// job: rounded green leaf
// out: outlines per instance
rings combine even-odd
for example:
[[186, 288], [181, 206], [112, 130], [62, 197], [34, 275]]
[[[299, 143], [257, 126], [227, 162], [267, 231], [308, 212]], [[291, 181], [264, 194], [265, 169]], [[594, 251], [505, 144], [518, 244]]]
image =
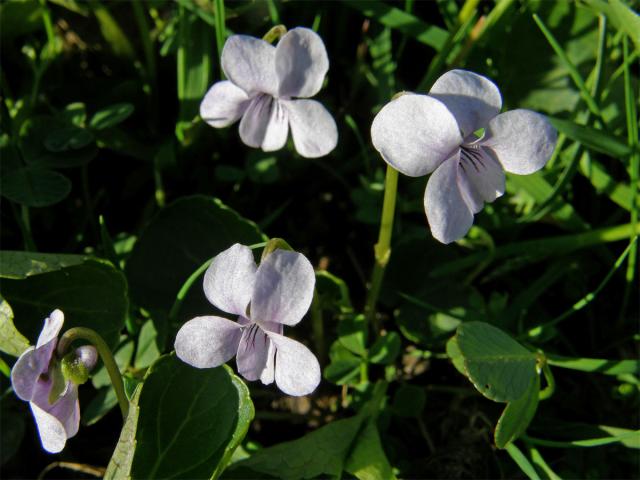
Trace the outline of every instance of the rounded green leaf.
[[88, 256], [71, 254], [55, 254], [21, 251], [0, 251], [0, 278], [20, 279], [32, 276], [50, 272], [75, 265], [81, 264], [90, 259]]
[[66, 168], [84, 165], [91, 161], [97, 154], [97, 147], [92, 133], [75, 125], [72, 118], [68, 118], [67, 113], [63, 113], [57, 117], [38, 115], [26, 120], [21, 127], [19, 139], [20, 149], [26, 162], [31, 166], [45, 168]]
[[378, 337], [378, 338], [371, 347], [369, 353], [369, 358], [372, 363], [387, 365], [393, 363], [400, 352], [401, 346], [401, 342], [399, 334], [393, 331], [386, 334], [388, 335]]
[[539, 402], [540, 382], [540, 376], [535, 374], [529, 388], [521, 398], [509, 402], [498, 421], [494, 434], [494, 440], [497, 447], [503, 449], [510, 443], [515, 440], [524, 433], [534, 416]]
[[133, 113], [134, 109], [133, 105], [129, 103], [119, 103], [110, 106], [95, 113], [90, 121], [90, 127], [96, 130], [100, 130], [112, 127], [120, 123], [130, 116]]
[[464, 360], [464, 366], [469, 378], [477, 389], [489, 399], [500, 402], [507, 402], [521, 398], [530, 386], [533, 378], [536, 374], [536, 356], [498, 328], [483, 322], [465, 322], [457, 328], [457, 343]]
[[31, 207], [42, 207], [52, 205], [64, 199], [71, 192], [71, 183], [68, 178], [61, 174], [44, 168], [32, 167], [22, 167], [3, 175], [0, 181], [1, 192], [3, 196], [14, 202]]
[[104, 478], [147, 478], [206, 479], [218, 477], [230, 459], [233, 452], [245, 436], [255, 412], [247, 388], [226, 366], [210, 369], [196, 369], [182, 362], [172, 354], [161, 358], [151, 366], [141, 387], [134, 396], [130, 414]]
[[94, 141], [94, 135], [89, 131], [73, 125], [51, 131], [44, 140], [44, 144], [47, 149], [52, 152], [61, 152], [71, 150], [78, 150], [88, 145]]
[[17, 280], [3, 279], [1, 286], [2, 296], [10, 303], [14, 313], [14, 322], [18, 330], [34, 343], [42, 328], [44, 320], [55, 309], [61, 309], [65, 316], [63, 331], [77, 326], [91, 328], [101, 335], [110, 346], [116, 346], [128, 309], [127, 289], [124, 276], [110, 264], [95, 260], [90, 260], [85, 263]]
[[[203, 196], [194, 196], [181, 199], [161, 210], [151, 221], [139, 238], [127, 263], [126, 272], [133, 302], [151, 312], [158, 332], [166, 332], [166, 324], [157, 323], [162, 316], [169, 312], [183, 283], [206, 261], [235, 243], [247, 245], [263, 242], [264, 238], [255, 224], [245, 219], [216, 199]], [[213, 308], [206, 300], [199, 281], [194, 284], [179, 313], [180, 323], [196, 315], [209, 311]], [[174, 330], [179, 325], [172, 325]]]

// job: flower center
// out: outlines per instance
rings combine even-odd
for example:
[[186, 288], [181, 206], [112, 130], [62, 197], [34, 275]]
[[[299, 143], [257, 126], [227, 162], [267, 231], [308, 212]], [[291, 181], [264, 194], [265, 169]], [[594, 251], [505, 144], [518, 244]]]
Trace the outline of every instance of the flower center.
[[480, 147], [478, 146], [463, 145], [461, 146], [460, 159], [460, 166], [463, 171], [467, 174], [467, 169], [473, 169], [477, 172], [480, 173], [480, 168], [485, 169], [486, 167]]

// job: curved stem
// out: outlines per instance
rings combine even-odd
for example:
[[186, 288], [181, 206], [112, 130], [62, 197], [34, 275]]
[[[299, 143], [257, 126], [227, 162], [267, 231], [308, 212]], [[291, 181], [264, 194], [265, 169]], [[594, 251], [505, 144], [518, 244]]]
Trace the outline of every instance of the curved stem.
[[385, 180], [385, 187], [382, 214], [380, 227], [378, 241], [374, 247], [375, 260], [369, 292], [365, 309], [365, 319], [368, 325], [375, 320], [375, 310], [380, 291], [385, 269], [390, 257], [391, 251], [390, 247], [393, 227], [397, 192], [398, 172], [388, 164]]
[[106, 343], [98, 333], [91, 329], [82, 327], [74, 327], [65, 332], [60, 339], [57, 348], [58, 354], [61, 358], [66, 354], [73, 341], [80, 339], [88, 341], [95, 346], [106, 368], [115, 391], [119, 403], [123, 418], [126, 419], [129, 411], [129, 402], [126, 396], [122, 379], [120, 372], [110, 349]]
[[196, 270], [190, 275], [181, 288], [178, 293], [169, 313], [169, 324], [173, 325], [183, 302], [186, 296], [193, 284], [204, 272], [212, 262], [213, 258], [211, 258], [206, 261]]

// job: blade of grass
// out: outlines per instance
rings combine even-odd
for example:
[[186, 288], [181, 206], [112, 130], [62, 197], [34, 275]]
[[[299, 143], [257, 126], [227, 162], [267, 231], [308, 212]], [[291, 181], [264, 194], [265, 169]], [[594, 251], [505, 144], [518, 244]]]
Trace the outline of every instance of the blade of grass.
[[432, 25], [427, 24], [413, 15], [380, 1], [370, 0], [342, 0], [346, 5], [359, 11], [365, 16], [371, 18], [384, 25], [414, 38], [418, 41], [434, 48], [435, 50], [440, 51], [446, 42], [448, 37], [448, 32], [442, 28]]
[[274, 0], [267, 0], [267, 5], [271, 22], [273, 25], [277, 25], [281, 24], [279, 13], [276, 5]]
[[[634, 94], [628, 60], [629, 55], [628, 41], [626, 35], [623, 39], [623, 56], [625, 68], [624, 73], [625, 104], [628, 138], [628, 144], [632, 152], [630, 159], [630, 173], [631, 199], [637, 198], [638, 192], [638, 172], [640, 161], [640, 154], [638, 150], [638, 125], [636, 107], [636, 99]], [[629, 253], [626, 274], [626, 285], [618, 323], [622, 324], [633, 286], [634, 279], [636, 274], [637, 244], [634, 242]], [[630, 215], [630, 222], [633, 227], [637, 226], [638, 222], [638, 209], [637, 202], [632, 201]]]
[[107, 41], [115, 55], [129, 59], [135, 59], [135, 52], [128, 38], [111, 14], [108, 9], [97, 0], [92, 0], [90, 4], [94, 15], [98, 21], [100, 30], [105, 40]]
[[595, 372], [607, 375], [615, 376], [623, 374], [637, 374], [640, 370], [640, 360], [616, 360], [585, 358], [575, 358], [545, 353], [546, 360], [548, 364], [556, 367], [592, 373]]
[[[225, 14], [225, 9], [224, 0], [215, 0], [215, 20], [216, 22], [215, 33], [217, 50], [219, 62], [221, 61], [221, 57], [222, 51], [226, 37]], [[220, 63], [220, 75], [223, 80], [224, 78], [224, 74]]]
[[585, 125], [579, 125], [572, 121], [551, 117], [547, 117], [553, 126], [570, 138], [596, 151], [619, 158], [625, 157], [631, 153], [632, 149], [628, 144], [615, 136], [605, 131], [596, 129]]
[[538, 474], [525, 455], [516, 447], [514, 443], [509, 443], [505, 449], [507, 452], [522, 471], [529, 479], [534, 480], [541, 480]]
[[602, 165], [595, 160], [583, 156], [580, 162], [579, 168], [579, 172], [590, 181], [592, 185], [598, 193], [603, 193], [608, 196], [610, 200], [626, 210], [630, 211], [633, 205], [638, 208], [638, 203], [637, 194], [632, 196], [632, 191], [630, 186], [624, 183], [617, 181], [610, 176]]
[[[536, 260], [552, 255], [566, 254], [570, 252], [600, 244], [618, 241], [640, 235], [640, 225], [636, 225], [635, 230], [631, 224], [625, 224], [574, 234], [564, 235], [548, 238], [511, 243], [506, 245], [497, 247], [492, 253], [494, 259], [501, 259], [516, 255], [526, 254]], [[432, 279], [451, 274], [474, 266], [479, 262], [483, 261], [489, 256], [489, 252], [480, 252], [466, 256], [461, 259], [452, 261], [444, 266], [434, 268], [429, 275]]]
[[552, 320], [536, 327], [528, 332], [527, 335], [536, 337], [540, 329], [549, 329], [585, 307], [594, 300], [599, 293], [607, 284], [614, 274], [624, 262], [627, 256], [635, 245], [636, 245], [638, 236], [635, 236], [616, 261], [608, 273], [596, 288], [596, 289], [586, 295], [582, 298], [566, 311]]
[[537, 14], [533, 14], [533, 18], [547, 40], [568, 71], [572, 79], [579, 90], [583, 99], [592, 113], [598, 117], [602, 117], [600, 109], [588, 89], [582, 77], [575, 66], [568, 57], [566, 53], [555, 38], [551, 32]]
[[542, 446], [555, 448], [596, 447], [622, 442], [623, 440], [640, 437], [640, 430], [638, 430], [615, 436], [590, 439], [570, 441], [565, 441], [567, 442], [541, 439], [524, 435], [523, 439], [530, 443]]
[[527, 449], [532, 462], [536, 466], [543, 471], [546, 477], [550, 480], [562, 480], [562, 478], [553, 471], [544, 459], [538, 450], [533, 445], [527, 444]]

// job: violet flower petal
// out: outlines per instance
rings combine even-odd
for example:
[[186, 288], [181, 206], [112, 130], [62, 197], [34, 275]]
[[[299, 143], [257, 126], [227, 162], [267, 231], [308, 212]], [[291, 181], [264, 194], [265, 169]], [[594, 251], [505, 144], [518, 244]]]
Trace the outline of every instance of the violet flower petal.
[[257, 270], [251, 304], [251, 318], [256, 323], [271, 322], [289, 325], [295, 325], [301, 320], [311, 305], [315, 283], [315, 275], [312, 265], [302, 254], [294, 252], [281, 250], [276, 250], [263, 260]]
[[424, 201], [426, 214], [432, 234], [440, 242], [448, 244], [464, 236], [472, 226], [473, 220], [473, 214], [469, 208], [462, 194], [458, 182], [459, 152], [440, 165], [428, 180]]
[[460, 162], [458, 172], [458, 184], [465, 200], [469, 208], [474, 214], [479, 212], [483, 207], [485, 202], [491, 202], [500, 196], [504, 194], [505, 186], [505, 176], [504, 171], [499, 162], [485, 152], [483, 148], [473, 149], [462, 148], [460, 156]]
[[256, 272], [256, 266], [252, 252], [248, 247], [238, 244], [234, 244], [226, 250], [220, 253], [215, 257], [205, 273], [203, 287], [205, 295], [212, 304], [223, 311], [245, 317], [248, 304], [252, 296]]
[[481, 141], [482, 146], [490, 147], [499, 161], [507, 172], [524, 175], [533, 173], [543, 168], [553, 153], [557, 138], [557, 133], [555, 129], [544, 116], [535, 112], [523, 109], [516, 109], [501, 114], [492, 119], [485, 131], [485, 138]]
[[500, 112], [502, 101], [500, 93], [496, 85], [488, 78], [466, 70], [450, 70], [437, 79], [430, 91], [429, 95], [443, 102], [455, 118], [462, 133], [463, 138], [486, 126], [488, 122]]
[[297, 396], [307, 395], [313, 392], [319, 384], [321, 379], [321, 371], [318, 361], [312, 352], [305, 346], [298, 342], [273, 332], [267, 332], [270, 338], [276, 347], [275, 364], [275, 381], [279, 389], [288, 395]]
[[177, 334], [174, 346], [177, 355], [182, 361], [198, 368], [211, 368], [219, 366], [228, 361], [236, 354], [242, 334], [242, 327], [236, 323], [220, 317], [212, 316], [201, 316], [188, 321], [181, 327]]
[[289, 113], [289, 121], [294, 144], [297, 152], [305, 158], [317, 158], [328, 154], [336, 147], [338, 139], [338, 130], [334, 119], [327, 109], [319, 102], [312, 100], [301, 100], [280, 100]]
[[66, 443], [67, 435], [64, 425], [54, 416], [39, 407], [35, 403], [30, 403], [31, 410], [35, 419], [43, 448], [50, 453], [58, 453], [63, 450]]
[[259, 93], [267, 93], [273, 96], [277, 95], [278, 89], [278, 80], [275, 65], [275, 56], [276, 48], [264, 40], [245, 35], [233, 35], [227, 39], [223, 48], [221, 59], [222, 69], [231, 82], [242, 89], [250, 96]]
[[374, 119], [371, 128], [371, 134], [373, 145], [381, 154], [384, 160], [394, 168], [406, 175], [414, 177], [421, 176], [433, 171], [452, 154], [462, 141], [457, 122], [451, 113], [442, 102], [425, 95], [411, 94], [404, 94], [384, 106]]
[[262, 150], [266, 152], [275, 151], [280, 149], [286, 144], [289, 128], [289, 122], [288, 113], [281, 101], [274, 99], [272, 104], [270, 117], [261, 146]]
[[329, 67], [328, 56], [323, 42], [319, 35], [307, 28], [298, 27], [289, 31], [279, 40], [275, 54], [275, 65], [279, 83], [279, 97], [312, 97], [320, 90]]
[[253, 381], [259, 379], [266, 366], [268, 353], [271, 342], [264, 330], [255, 323], [244, 329], [237, 353], [236, 360], [238, 371], [246, 380]]
[[221, 81], [214, 84], [207, 92], [200, 105], [200, 115], [204, 121], [213, 127], [220, 128], [229, 126], [240, 118], [246, 110], [249, 98], [246, 92], [229, 81]]

